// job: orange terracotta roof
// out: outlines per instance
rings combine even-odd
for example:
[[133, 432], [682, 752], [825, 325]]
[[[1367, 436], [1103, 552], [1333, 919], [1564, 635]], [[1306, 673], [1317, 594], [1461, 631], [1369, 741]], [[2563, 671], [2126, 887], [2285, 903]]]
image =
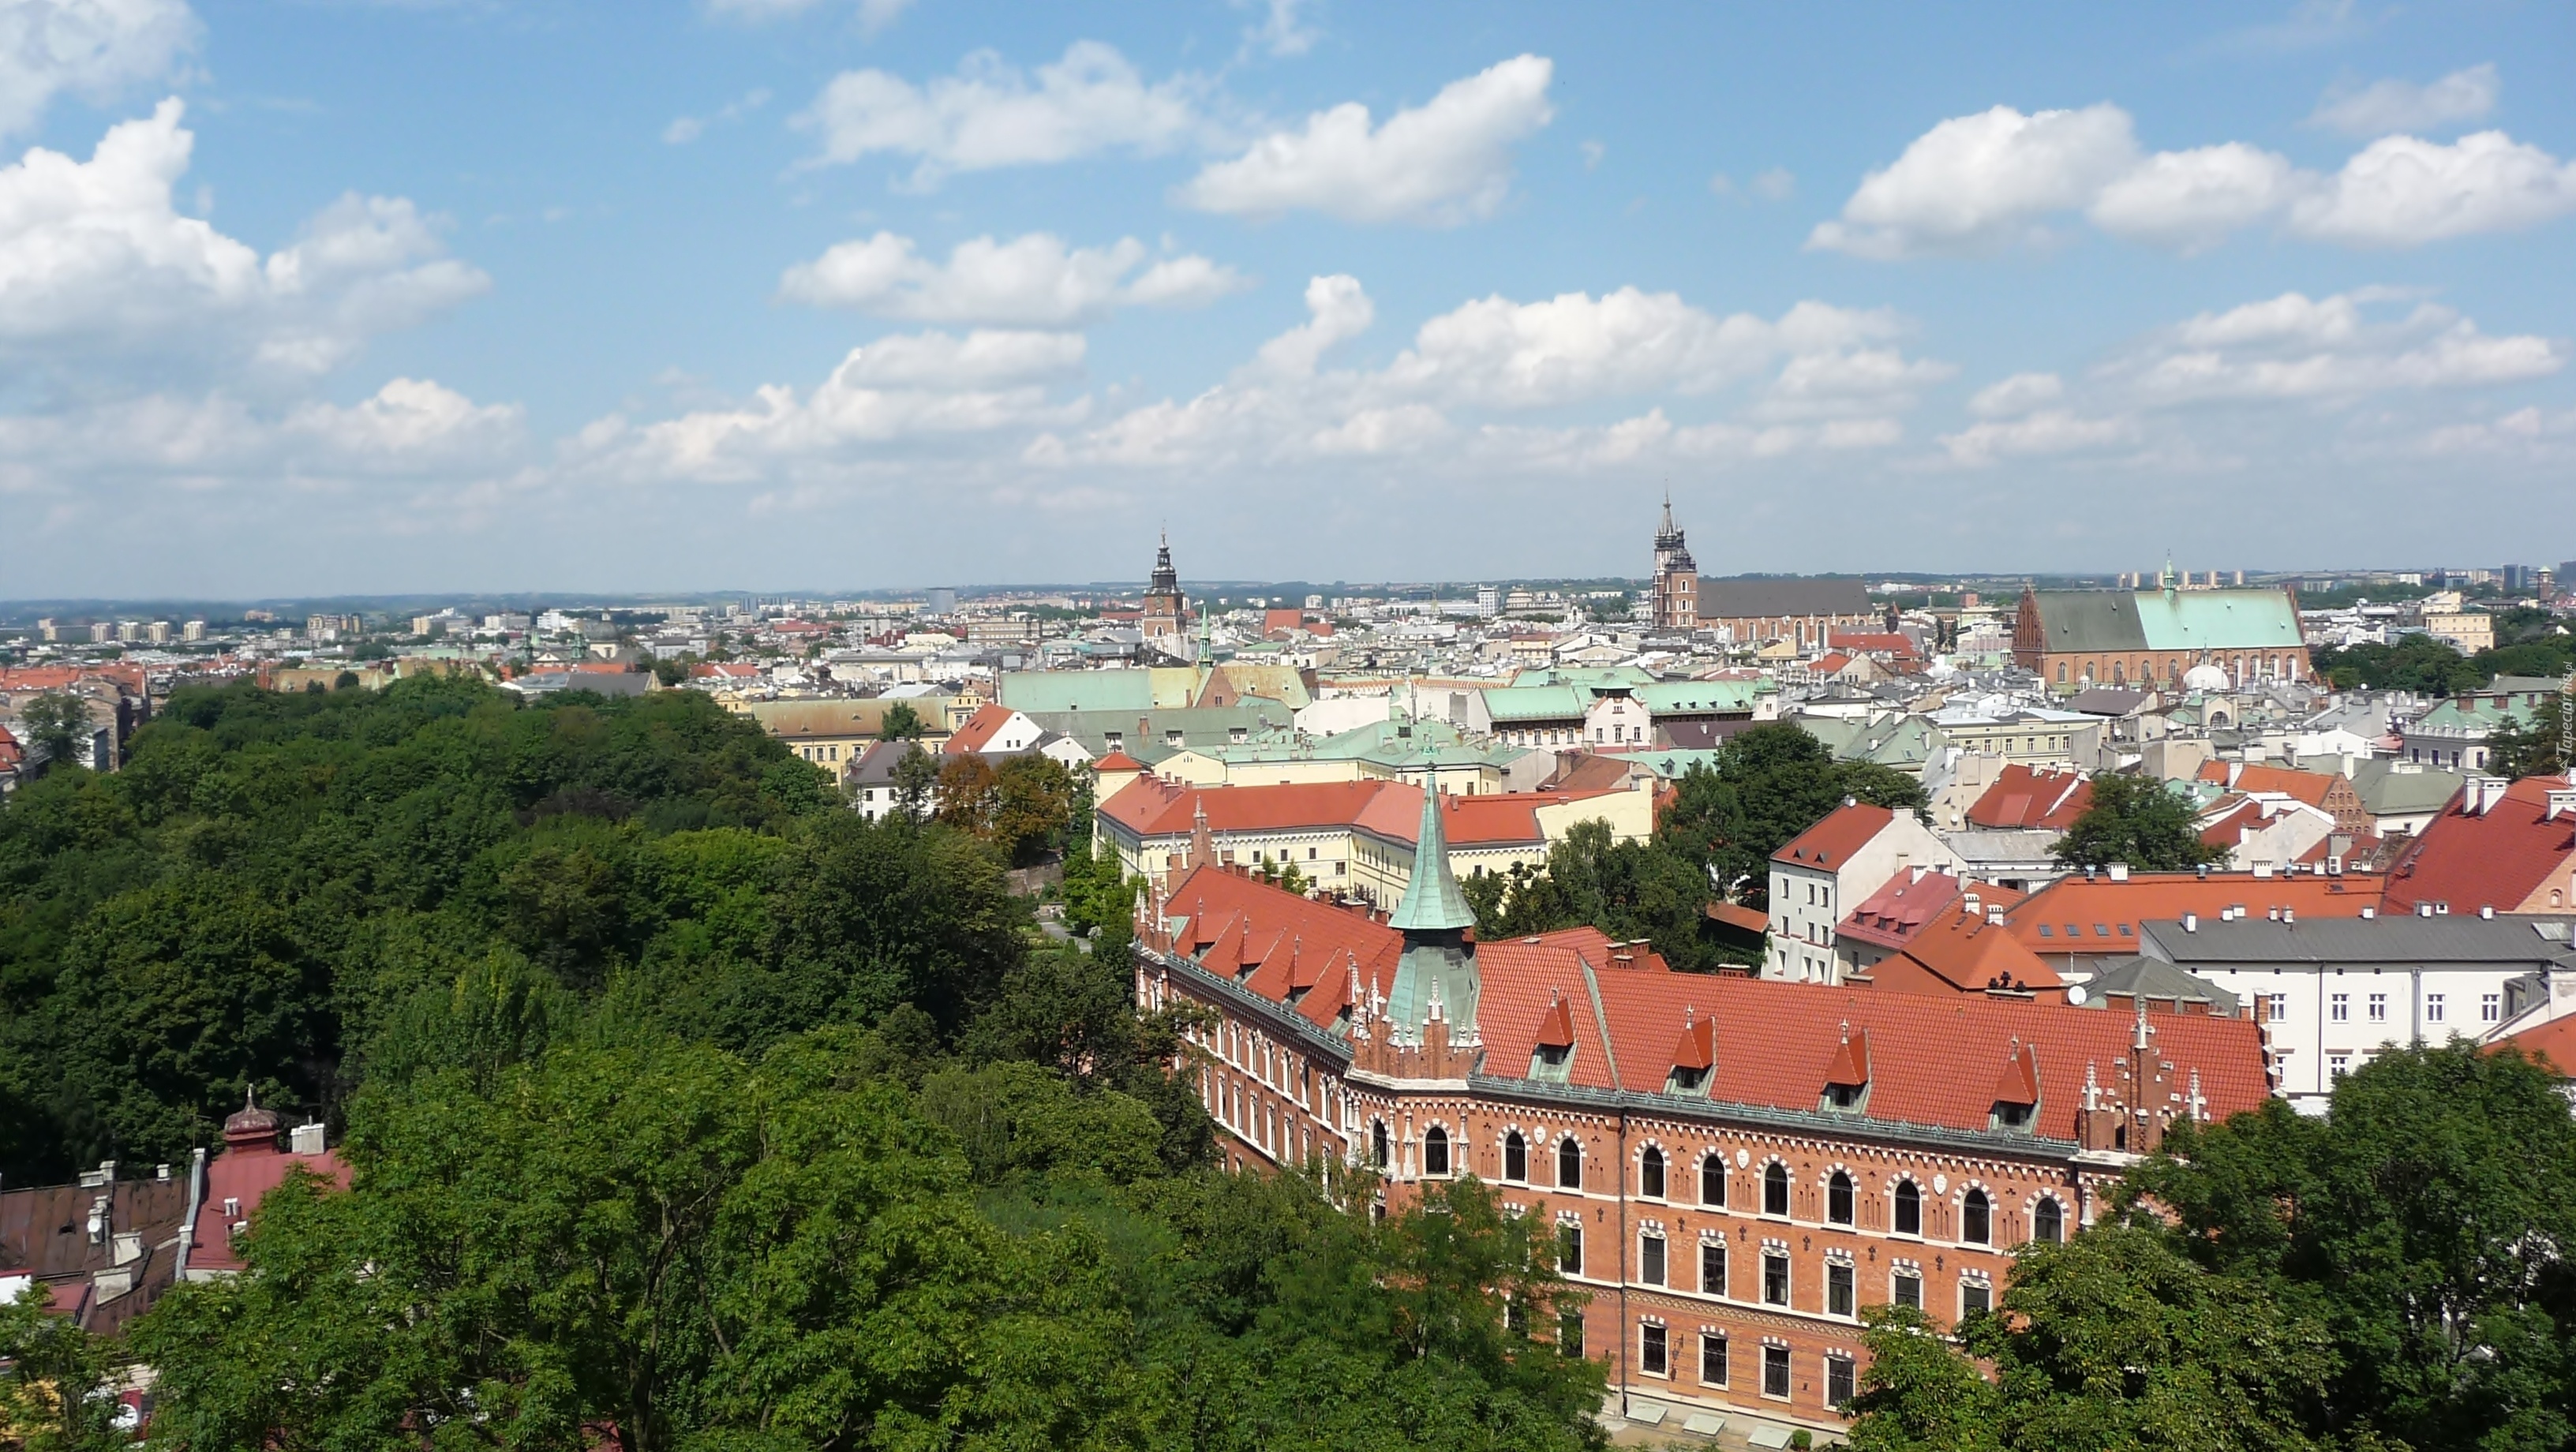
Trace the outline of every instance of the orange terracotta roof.
[[1926, 872], [1919, 876], [1902, 872], [1882, 886], [1836, 926], [1837, 935], [1884, 947], [1899, 948], [1943, 909], [1958, 901], [1964, 889], [1960, 879], [1944, 873]]
[[994, 703], [979, 707], [941, 747], [944, 754], [957, 754], [981, 752], [999, 731], [1018, 714], [1014, 708]]
[[1094, 771], [1098, 773], [1135, 772], [1146, 770], [1145, 764], [1121, 750], [1114, 749], [1093, 763]]
[[2531, 777], [2513, 783], [2482, 816], [2468, 808], [2465, 789], [2433, 819], [2390, 868], [2387, 897], [2391, 910], [2409, 910], [2421, 903], [2449, 903], [2455, 911], [2472, 911], [2486, 905], [2507, 911], [2529, 900], [2556, 876], [2567, 872], [2576, 853], [2576, 815], [2562, 811], [2553, 821], [2547, 814], [2547, 793], [2569, 787], [2568, 777]]
[[2013, 763], [2005, 767], [1994, 782], [1965, 813], [1968, 821], [1976, 826], [2000, 829], [2028, 828], [2067, 831], [2091, 804], [2091, 783], [2084, 773], [2071, 769], [2039, 770]]
[[[1196, 787], [1141, 775], [1099, 807], [1100, 814], [1138, 838], [1187, 836], [1203, 803], [1212, 832], [1227, 833], [1346, 827], [1409, 846], [1415, 839], [1421, 820], [1421, 788], [1405, 782], [1379, 781]], [[1441, 799], [1444, 832], [1453, 848], [1543, 841], [1536, 814], [1538, 807], [1607, 795], [1602, 792], [1543, 792], [1464, 796], [1443, 793]]]
[[[2063, 979], [2036, 954], [2017, 940], [2003, 924], [1989, 920], [1982, 899], [1980, 912], [1970, 912], [1961, 904], [1945, 908], [1920, 930], [1908, 937], [1899, 956], [1918, 966], [1939, 983], [1957, 992], [1981, 992], [1991, 986], [2021, 988], [2045, 994], [2063, 994]], [[1875, 966], [1870, 971], [1873, 978], [1881, 976]], [[1930, 986], [1917, 982], [1903, 987]]]
[[[1705, 1031], [1712, 1102], [1814, 1112], [1832, 1076], [1862, 1076], [1869, 1089], [1861, 1119], [1984, 1132], [1999, 1092], [2028, 1092], [2038, 1106], [2037, 1132], [2072, 1140], [2088, 1065], [2108, 1084], [2131, 1052], [2132, 1017], [2051, 1003], [1991, 998], [1981, 993], [1930, 995], [1675, 972], [1653, 953], [1617, 945], [1594, 928], [1478, 944], [1478, 1030], [1487, 1046], [1483, 1072], [1507, 1078], [1525, 1074], [1539, 1044], [1569, 1046], [1568, 1082], [1580, 1087], [1661, 1093], [1676, 1062], [1697, 1058]], [[1167, 913], [1184, 920], [1174, 945], [1328, 1031], [1348, 1003], [1354, 976], [1365, 998], [1389, 987], [1402, 936], [1353, 910], [1311, 902], [1241, 873], [1203, 866], [1184, 875], [1167, 896]], [[2151, 1021], [2152, 1050], [2183, 1079], [2196, 1072], [2213, 1118], [2257, 1107], [2269, 1094], [2260, 1028], [2252, 1019], [2158, 1015]]]
[[2576, 1015], [2567, 1015], [2551, 1020], [2509, 1036], [2503, 1042], [2536, 1059], [2542, 1060], [2562, 1078], [2576, 1078]]
[[2381, 906], [2384, 880], [2371, 875], [2276, 875], [2260, 878], [2249, 872], [2213, 872], [2204, 878], [2195, 873], [2133, 874], [2124, 882], [2071, 874], [2007, 909], [2006, 926], [2022, 945], [2045, 958], [2060, 954], [2124, 955], [2137, 953], [2139, 925], [2152, 921], [2175, 921], [2190, 913], [2215, 918], [2227, 907], [2242, 906], [2250, 916], [2268, 916], [2274, 909], [2287, 908], [2307, 917], [2355, 917]]
[[1856, 804], [1841, 806], [1773, 854], [1773, 860], [1798, 863], [1838, 870], [1893, 820], [1892, 810], [1872, 805]]

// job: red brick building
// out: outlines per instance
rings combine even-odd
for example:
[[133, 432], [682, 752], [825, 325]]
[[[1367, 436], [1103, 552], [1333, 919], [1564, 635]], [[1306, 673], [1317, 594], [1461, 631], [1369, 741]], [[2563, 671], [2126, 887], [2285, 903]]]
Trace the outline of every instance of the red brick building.
[[1861, 1366], [1859, 1309], [1895, 1299], [1920, 1304], [1943, 1322], [1992, 1299], [2019, 1243], [2064, 1235], [2094, 1219], [2106, 1188], [2178, 1118], [2212, 1119], [2256, 1106], [2269, 1093], [2260, 1030], [2250, 1019], [2119, 1015], [1979, 993], [1928, 994], [1675, 973], [1649, 950], [1585, 928], [1499, 943], [1475, 943], [1433, 812], [1421, 824], [1424, 865], [1385, 916], [1298, 898], [1207, 859], [1204, 843], [1156, 883], [1139, 913], [1135, 992], [1144, 1006], [1184, 999], [1215, 1011], [1215, 1024], [1179, 1071], [1195, 1078], [1232, 1166], [1255, 1171], [1304, 1163], [1377, 1169], [1387, 1201], [1402, 1204], [1429, 1182], [1471, 1173], [1499, 1188], [1507, 1203], [1558, 1227], [1567, 1278], [1591, 1297], [1578, 1326], [1563, 1328], [1626, 1395], [1693, 1411], [1740, 1411], [1832, 1429]]

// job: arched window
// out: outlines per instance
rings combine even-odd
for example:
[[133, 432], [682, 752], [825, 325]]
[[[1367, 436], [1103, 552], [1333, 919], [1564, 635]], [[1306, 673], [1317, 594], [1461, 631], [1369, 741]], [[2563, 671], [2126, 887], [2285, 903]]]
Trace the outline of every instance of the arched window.
[[1991, 1208], [1989, 1199], [1981, 1189], [1971, 1188], [1966, 1193], [1962, 1202], [1961, 1241], [1968, 1243], [1985, 1244], [1991, 1241]]
[[2067, 683], [2067, 664], [2061, 660], [2056, 667], [2056, 679], [2058, 683]]
[[1725, 1157], [1722, 1152], [1712, 1152], [1703, 1158], [1700, 1167], [1700, 1202], [1706, 1206], [1723, 1208], [1726, 1203], [1727, 1178]]
[[2034, 1205], [2032, 1215], [2033, 1239], [2048, 1244], [2058, 1244], [2064, 1239], [2063, 1209], [2055, 1197], [2043, 1197]]
[[1389, 1167], [1391, 1158], [1388, 1131], [1383, 1121], [1373, 1121], [1370, 1144], [1371, 1162], [1376, 1169], [1384, 1170]]
[[1789, 1173], [1785, 1165], [1775, 1161], [1765, 1170], [1763, 1214], [1785, 1216], [1790, 1215], [1790, 1184]]
[[1665, 1160], [1659, 1148], [1647, 1146], [1640, 1157], [1639, 1194], [1645, 1198], [1664, 1199], [1666, 1189]]
[[1572, 1134], [1559, 1138], [1557, 1156], [1557, 1182], [1560, 1188], [1577, 1189], [1581, 1188], [1582, 1157], [1579, 1143]]
[[1894, 1231], [1899, 1234], [1919, 1236], [1922, 1232], [1921, 1191], [1914, 1181], [1908, 1179], [1898, 1182], [1894, 1192]]
[[1526, 1182], [1528, 1175], [1527, 1143], [1520, 1131], [1514, 1130], [1506, 1134], [1503, 1151], [1503, 1178], [1512, 1182]]
[[1449, 1140], [1444, 1128], [1435, 1125], [1426, 1130], [1423, 1146], [1423, 1162], [1424, 1174], [1432, 1176], [1446, 1176], [1449, 1172]]
[[1828, 1220], [1835, 1224], [1852, 1225], [1855, 1219], [1855, 1203], [1854, 1184], [1847, 1173], [1837, 1170], [1831, 1176], [1828, 1186]]

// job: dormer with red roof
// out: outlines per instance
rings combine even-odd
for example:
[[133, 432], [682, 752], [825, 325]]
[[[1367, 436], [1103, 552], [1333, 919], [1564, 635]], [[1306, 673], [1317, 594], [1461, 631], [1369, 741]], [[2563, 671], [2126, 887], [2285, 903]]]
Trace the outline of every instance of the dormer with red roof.
[[2509, 783], [2497, 777], [2471, 776], [2453, 800], [2397, 858], [2388, 875], [2387, 901], [2390, 911], [2412, 911], [2421, 905], [2467, 914], [2490, 906], [2500, 913], [2576, 914], [2576, 787], [2567, 776], [2531, 777]]

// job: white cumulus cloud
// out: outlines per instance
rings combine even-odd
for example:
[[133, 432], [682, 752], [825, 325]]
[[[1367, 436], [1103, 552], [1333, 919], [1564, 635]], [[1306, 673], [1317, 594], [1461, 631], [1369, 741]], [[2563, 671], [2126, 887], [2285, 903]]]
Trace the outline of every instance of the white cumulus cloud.
[[2524, 229], [2576, 209], [2576, 163], [2562, 163], [2537, 147], [2515, 142], [2501, 131], [2486, 131], [2444, 145], [2408, 136], [2385, 136], [2354, 156], [2332, 179], [2292, 207], [2291, 230], [2308, 237], [2355, 246], [2404, 247], [2473, 234]]
[[2064, 396], [2065, 386], [2059, 375], [2049, 372], [2025, 372], [2012, 375], [1977, 392], [1969, 401], [1970, 412], [1981, 418], [2004, 418], [2026, 413], [2056, 402]]
[[0, 0], [0, 138], [33, 129], [57, 95], [67, 92], [104, 103], [130, 88], [167, 79], [199, 37], [198, 21], [184, 0]]
[[1545, 57], [1524, 54], [1449, 85], [1422, 107], [1399, 110], [1376, 126], [1367, 107], [1353, 101], [1310, 115], [1301, 129], [1272, 132], [1238, 158], [1210, 164], [1175, 194], [1179, 204], [1201, 210], [1259, 217], [1310, 209], [1351, 222], [1449, 225], [1489, 215], [1507, 197], [1512, 177], [1511, 146], [1547, 125], [1553, 114], [1547, 95], [1553, 63]]
[[2358, 88], [2338, 88], [2328, 93], [2308, 120], [2307, 125], [2365, 139], [2401, 132], [2419, 132], [2483, 118], [2492, 112], [2500, 96], [2500, 79], [2495, 64], [2486, 63], [2455, 71], [2427, 85], [2386, 78]]
[[241, 359], [284, 374], [312, 374], [340, 365], [379, 333], [409, 326], [487, 288], [482, 272], [449, 256], [431, 223], [406, 199], [348, 195], [318, 214], [292, 245], [268, 256], [175, 209], [172, 189], [188, 168], [193, 142], [178, 101], [169, 100], [148, 117], [113, 126], [85, 161], [38, 147], [0, 173], [0, 353], [14, 353], [58, 367], [109, 354], [166, 367], [180, 359]]
[[821, 138], [817, 163], [842, 164], [880, 153], [916, 158], [915, 185], [930, 185], [949, 172], [1062, 162], [1116, 148], [1154, 154], [1177, 146], [1199, 131], [1198, 80], [1183, 76], [1150, 85], [1118, 50], [1101, 42], [1084, 41], [1071, 44], [1059, 60], [1037, 67], [1033, 77], [988, 50], [969, 55], [956, 73], [919, 86], [883, 70], [846, 71], [830, 81], [800, 122]]
[[2133, 443], [2139, 434], [2135, 420], [2125, 417], [2086, 418], [2065, 410], [2046, 409], [2013, 419], [1990, 419], [1953, 434], [1941, 435], [1938, 441], [1953, 463], [1970, 466], [1984, 465], [2002, 458], [2058, 455], [2107, 449]]
[[2552, 376], [2565, 368], [2567, 342], [2535, 335], [2488, 335], [2449, 307], [2420, 303], [2402, 317], [2375, 323], [2367, 310], [2383, 298], [2355, 293], [2315, 298], [2291, 293], [2221, 312], [2200, 314], [2166, 331], [2107, 372], [2140, 400], [2155, 403], [2309, 399], [2331, 401], [2370, 394], [2498, 385]]
[[1986, 249], [2016, 239], [2047, 214], [2080, 208], [2136, 165], [2139, 153], [2129, 114], [2106, 102], [2077, 110], [2053, 110], [2027, 115], [2000, 104], [1986, 112], [1942, 121], [1917, 140], [1888, 168], [1868, 174], [1844, 207], [1840, 220], [1821, 223], [1810, 233], [1809, 246], [1887, 260], [1928, 251]]
[[1237, 271], [1196, 255], [1171, 256], [1146, 266], [1149, 250], [1133, 237], [1102, 248], [1073, 248], [1049, 233], [1031, 233], [1005, 242], [986, 236], [959, 243], [943, 264], [919, 255], [912, 240], [883, 230], [871, 237], [837, 244], [814, 260], [787, 269], [779, 291], [788, 300], [819, 306], [848, 306], [883, 316], [926, 321], [1062, 326], [1094, 320], [1121, 306], [1201, 306], [1250, 285]]
[[2128, 113], [2104, 102], [2081, 110], [2023, 113], [2004, 107], [1941, 122], [1919, 138], [1890, 166], [1867, 176], [1836, 218], [1816, 224], [1806, 245], [1877, 261], [1935, 253], [1989, 252], [2016, 242], [2045, 240], [2053, 219], [2078, 212], [2106, 233], [2188, 254], [2202, 251], [2249, 227], [2274, 224], [2296, 237], [2359, 247], [2409, 247], [2466, 235], [2526, 228], [2576, 209], [2576, 166], [2494, 130], [2444, 144], [2406, 135], [2384, 135], [2329, 174], [2300, 169], [2278, 154], [2239, 141], [2149, 154], [2138, 148]]

